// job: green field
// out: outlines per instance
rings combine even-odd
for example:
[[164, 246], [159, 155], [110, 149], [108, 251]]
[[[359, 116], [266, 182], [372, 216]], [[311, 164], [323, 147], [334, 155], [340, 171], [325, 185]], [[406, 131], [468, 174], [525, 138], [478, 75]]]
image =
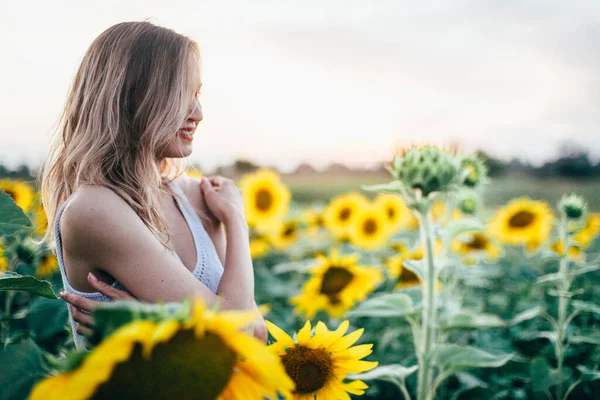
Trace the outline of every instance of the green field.
[[[591, 211], [600, 211], [600, 178], [580, 181], [561, 178], [539, 178], [528, 175], [510, 174], [492, 180], [483, 190], [486, 207], [497, 207], [516, 197], [527, 196], [531, 198], [548, 201], [553, 207], [563, 193], [576, 192], [588, 200]], [[363, 173], [361, 174], [331, 175], [324, 174], [304, 175], [289, 175], [282, 177], [292, 192], [293, 199], [300, 203], [324, 203], [334, 195], [354, 190], [359, 190], [362, 185], [378, 184], [389, 181], [389, 174]]]

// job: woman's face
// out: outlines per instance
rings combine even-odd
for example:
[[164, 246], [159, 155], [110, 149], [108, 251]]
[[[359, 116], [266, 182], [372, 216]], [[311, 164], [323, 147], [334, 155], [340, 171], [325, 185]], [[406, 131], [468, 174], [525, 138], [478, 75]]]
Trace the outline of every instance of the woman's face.
[[198, 124], [203, 118], [201, 106], [199, 101], [196, 97], [193, 107], [188, 117], [181, 125], [180, 129], [175, 134], [172, 141], [170, 142], [162, 156], [168, 158], [179, 158], [188, 157], [192, 152], [192, 145], [194, 134]]

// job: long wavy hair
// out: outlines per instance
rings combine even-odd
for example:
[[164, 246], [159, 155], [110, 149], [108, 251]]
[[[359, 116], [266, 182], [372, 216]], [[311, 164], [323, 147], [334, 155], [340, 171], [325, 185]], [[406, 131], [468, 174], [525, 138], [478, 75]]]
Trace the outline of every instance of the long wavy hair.
[[48, 219], [48, 227], [42, 241], [55, 251], [54, 222], [61, 204], [81, 185], [101, 185], [110, 188], [126, 201], [161, 243], [168, 249], [169, 234], [166, 223], [158, 212], [159, 199], [164, 186], [182, 174], [186, 167], [181, 159], [160, 157], [194, 107], [199, 83], [199, 47], [194, 41], [169, 29], [145, 21], [120, 23], [109, 28], [97, 37], [87, 51], [73, 81], [57, 128], [52, 138], [48, 156], [41, 168], [41, 200]]

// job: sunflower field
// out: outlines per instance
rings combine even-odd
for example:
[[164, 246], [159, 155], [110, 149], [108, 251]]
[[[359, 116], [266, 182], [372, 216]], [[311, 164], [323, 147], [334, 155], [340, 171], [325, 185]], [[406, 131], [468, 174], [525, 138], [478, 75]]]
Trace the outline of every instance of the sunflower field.
[[255, 275], [255, 295], [270, 334], [268, 346], [249, 335], [246, 327], [258, 314], [207, 308], [200, 298], [182, 303], [150, 304], [123, 300], [98, 307], [92, 314], [95, 324], [88, 351], [75, 352], [66, 303], [55, 294], [64, 289], [55, 256], [38, 241], [48, 225], [36, 191], [27, 181], [0, 180], [0, 386], [0, 399], [104, 399], [127, 398], [162, 399], [432, 399], [598, 399], [600, 391], [600, 212], [588, 208], [588, 199], [566, 192], [556, 205], [528, 197], [514, 198], [499, 208], [487, 208], [482, 200], [486, 187], [493, 185], [480, 158], [429, 146], [407, 148], [393, 158], [389, 183], [359, 187], [321, 203], [299, 204], [275, 171], [263, 169], [246, 175], [238, 182], [243, 194]]

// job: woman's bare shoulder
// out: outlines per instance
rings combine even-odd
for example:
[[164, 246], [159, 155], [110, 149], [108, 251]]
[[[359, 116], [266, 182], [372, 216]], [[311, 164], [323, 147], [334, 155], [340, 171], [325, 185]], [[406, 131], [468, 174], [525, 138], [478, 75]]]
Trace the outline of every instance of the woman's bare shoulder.
[[61, 235], [68, 244], [70, 250], [76, 252], [93, 248], [93, 245], [115, 237], [115, 230], [122, 232], [144, 224], [130, 206], [122, 198], [109, 188], [97, 185], [86, 185], [79, 188], [65, 208], [60, 223]]

